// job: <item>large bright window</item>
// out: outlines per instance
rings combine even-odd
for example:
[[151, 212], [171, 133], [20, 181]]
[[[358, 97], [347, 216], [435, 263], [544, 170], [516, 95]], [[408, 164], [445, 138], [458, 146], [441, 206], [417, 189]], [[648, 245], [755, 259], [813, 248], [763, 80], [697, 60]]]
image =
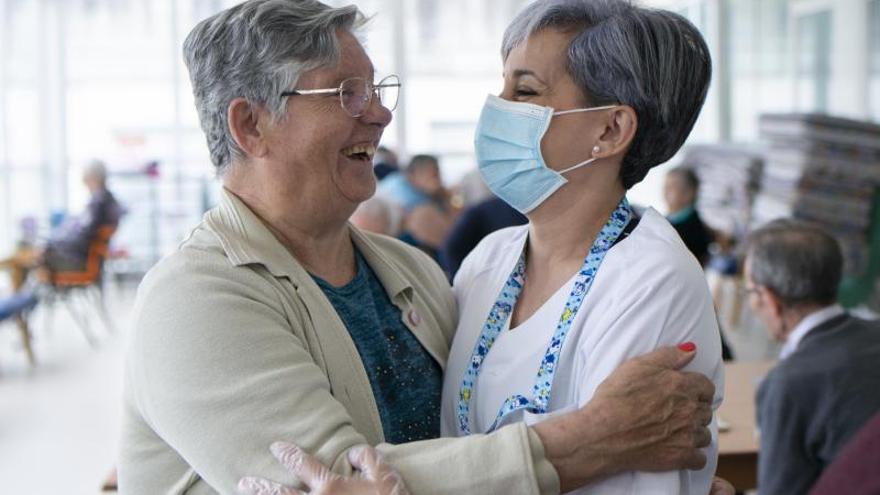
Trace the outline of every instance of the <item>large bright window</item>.
[[880, 123], [880, 0], [873, 0], [870, 5], [869, 22], [869, 35], [870, 39], [869, 50], [869, 93], [871, 113], [872, 119]]

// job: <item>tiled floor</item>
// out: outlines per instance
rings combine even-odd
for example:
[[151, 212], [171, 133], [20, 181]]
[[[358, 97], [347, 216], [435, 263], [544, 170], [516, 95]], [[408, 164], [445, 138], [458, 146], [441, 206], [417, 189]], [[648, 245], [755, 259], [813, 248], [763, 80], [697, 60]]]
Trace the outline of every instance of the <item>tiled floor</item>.
[[17, 329], [7, 322], [0, 326], [0, 493], [36, 495], [84, 495], [100, 493], [100, 485], [114, 462], [118, 440], [123, 339], [122, 331], [130, 306], [131, 290], [122, 291], [115, 289], [108, 297], [113, 317], [120, 328], [119, 333], [110, 335], [97, 320], [94, 325], [100, 343], [95, 350], [89, 346], [65, 309], [58, 307], [54, 312], [54, 325], [47, 329], [45, 311], [39, 308], [32, 317], [38, 366], [30, 369], [20, 347]]

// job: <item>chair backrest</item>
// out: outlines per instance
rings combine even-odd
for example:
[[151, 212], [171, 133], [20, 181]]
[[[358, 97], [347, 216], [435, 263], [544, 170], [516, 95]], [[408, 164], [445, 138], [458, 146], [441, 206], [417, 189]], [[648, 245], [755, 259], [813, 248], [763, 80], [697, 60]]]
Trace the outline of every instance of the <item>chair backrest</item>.
[[95, 237], [91, 242], [88, 249], [85, 267], [83, 271], [68, 271], [56, 272], [53, 274], [52, 281], [55, 286], [68, 287], [87, 286], [98, 282], [102, 274], [103, 266], [104, 262], [109, 254], [109, 247], [110, 241], [117, 228], [117, 225], [103, 225], [98, 228]]

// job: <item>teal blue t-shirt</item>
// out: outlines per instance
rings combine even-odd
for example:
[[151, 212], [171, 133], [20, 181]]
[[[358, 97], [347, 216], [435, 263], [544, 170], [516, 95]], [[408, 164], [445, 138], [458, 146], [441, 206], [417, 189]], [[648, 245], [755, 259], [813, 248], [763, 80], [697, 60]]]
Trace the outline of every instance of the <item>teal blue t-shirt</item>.
[[352, 281], [341, 287], [335, 287], [318, 277], [313, 278], [326, 295], [346, 326], [357, 348], [368, 375], [379, 412], [386, 441], [395, 444], [440, 437], [440, 402], [443, 379], [440, 366], [421, 345], [401, 320], [401, 312], [391, 301], [380, 281], [361, 254], [356, 252], [357, 274]]

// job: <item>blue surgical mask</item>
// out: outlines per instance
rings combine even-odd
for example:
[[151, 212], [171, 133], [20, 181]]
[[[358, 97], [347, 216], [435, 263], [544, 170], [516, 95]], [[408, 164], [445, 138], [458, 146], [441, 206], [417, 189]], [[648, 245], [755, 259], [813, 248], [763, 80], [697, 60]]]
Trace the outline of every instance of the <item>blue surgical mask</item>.
[[598, 158], [591, 158], [560, 171], [555, 171], [547, 166], [541, 153], [541, 141], [548, 128], [553, 117], [571, 113], [613, 109], [616, 105], [577, 109], [555, 112], [553, 108], [526, 103], [508, 101], [494, 95], [488, 95], [477, 125], [475, 140], [475, 149], [480, 173], [485, 183], [493, 193], [523, 214], [530, 212], [568, 182], [564, 174], [594, 162]]

